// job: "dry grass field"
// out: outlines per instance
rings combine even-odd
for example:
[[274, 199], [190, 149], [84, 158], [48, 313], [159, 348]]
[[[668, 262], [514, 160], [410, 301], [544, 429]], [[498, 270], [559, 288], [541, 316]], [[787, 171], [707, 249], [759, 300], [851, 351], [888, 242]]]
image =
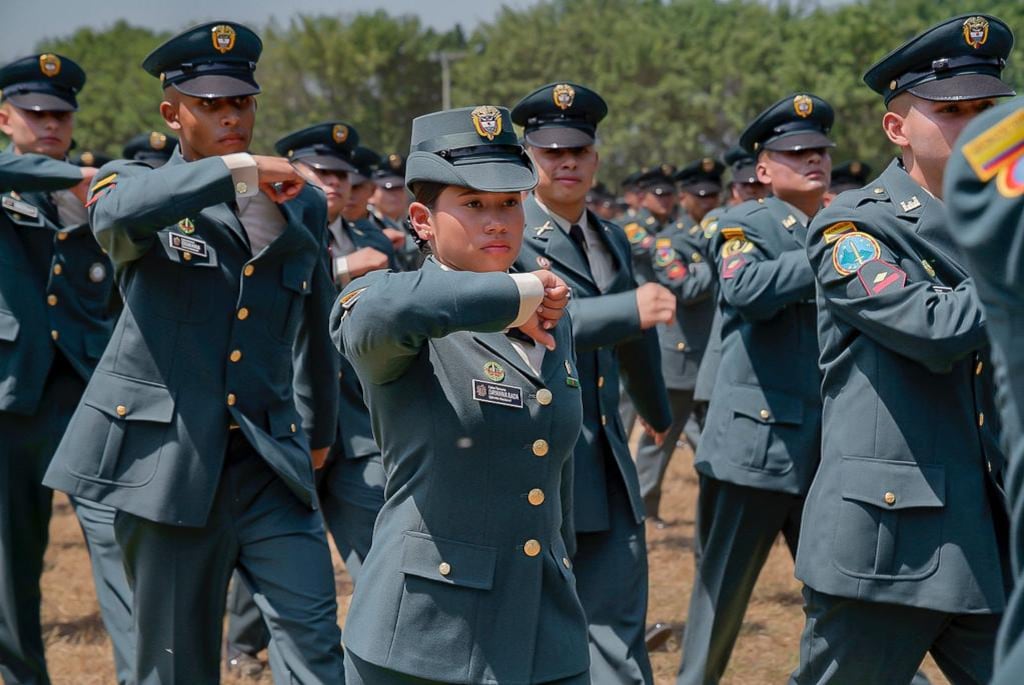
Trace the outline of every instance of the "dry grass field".
[[[43, 620], [50, 670], [54, 685], [106, 685], [115, 682], [109, 643], [99, 617], [86, 552], [76, 520], [67, 500], [61, 494], [56, 497], [43, 585]], [[723, 681], [727, 685], [782, 685], [798, 660], [798, 643], [803, 620], [798, 582], [792, 576], [793, 565], [784, 544], [776, 544], [756, 587], [736, 649]], [[667, 623], [682, 631], [694, 572], [692, 552], [694, 507], [697, 494], [697, 483], [688, 449], [678, 450], [668, 472], [662, 507], [665, 518], [673, 524], [663, 530], [648, 529], [650, 553], [651, 584], [649, 620]], [[678, 638], [652, 655], [657, 685], [673, 683], [680, 656]], [[352, 587], [343, 566], [335, 556], [340, 621], [346, 612]], [[231, 685], [271, 684], [268, 670], [259, 681], [225, 676], [224, 682]], [[947, 683], [930, 660], [924, 666], [934, 685]]]

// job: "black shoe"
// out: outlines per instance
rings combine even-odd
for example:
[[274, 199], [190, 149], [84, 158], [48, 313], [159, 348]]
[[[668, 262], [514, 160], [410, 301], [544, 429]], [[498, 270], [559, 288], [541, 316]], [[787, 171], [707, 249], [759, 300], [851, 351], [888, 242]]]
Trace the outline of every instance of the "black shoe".
[[226, 660], [226, 666], [228, 671], [246, 677], [253, 679], [258, 679], [262, 673], [265, 667], [263, 662], [256, 657], [243, 652], [239, 652], [228, 656]]
[[665, 646], [668, 641], [672, 636], [672, 630], [670, 624], [659, 623], [655, 623], [647, 629], [645, 639], [647, 650], [650, 652], [656, 651]]

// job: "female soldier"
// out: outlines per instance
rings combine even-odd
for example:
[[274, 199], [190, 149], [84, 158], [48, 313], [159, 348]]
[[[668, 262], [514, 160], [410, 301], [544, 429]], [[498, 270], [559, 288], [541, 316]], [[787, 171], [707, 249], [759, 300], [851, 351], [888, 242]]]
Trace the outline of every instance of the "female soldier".
[[519, 194], [537, 184], [537, 175], [516, 138], [506, 109], [487, 106], [434, 113], [414, 120], [406, 183], [416, 198], [409, 217], [420, 242], [428, 244], [432, 254], [419, 272], [374, 273], [355, 280], [344, 290], [332, 313], [332, 335], [341, 352], [352, 362], [362, 382], [387, 475], [386, 501], [375, 526], [372, 546], [346, 620], [347, 678], [348, 683], [589, 683], [586, 622], [577, 597], [566, 542], [571, 539], [572, 450], [580, 431], [582, 411], [569, 321], [557, 325], [570, 294], [563, 281], [548, 271], [508, 275], [521, 246], [524, 220]]

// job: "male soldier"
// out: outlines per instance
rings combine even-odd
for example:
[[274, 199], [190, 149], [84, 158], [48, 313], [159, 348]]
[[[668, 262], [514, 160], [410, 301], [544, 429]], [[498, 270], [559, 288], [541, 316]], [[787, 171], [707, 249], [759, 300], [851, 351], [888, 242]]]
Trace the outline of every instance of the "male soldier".
[[404, 270], [415, 270], [422, 265], [425, 255], [418, 247], [410, 232], [405, 230], [404, 223], [408, 213], [409, 197], [405, 188], [406, 160], [402, 155], [393, 152], [387, 155], [380, 167], [374, 170], [372, 177], [376, 188], [370, 199], [369, 214], [391, 242], [396, 252], [399, 263]]
[[717, 257], [722, 314], [722, 358], [695, 463], [699, 476], [696, 547], [702, 552], [690, 600], [678, 684], [717, 683], [725, 669], [756, 579], [778, 534], [782, 532], [792, 554], [796, 552], [802, 501], [819, 459], [820, 398], [815, 327], [814, 280], [803, 249], [807, 222], [818, 210], [829, 182], [832, 108], [816, 95], [800, 94], [781, 99], [758, 115], [741, 134], [740, 145], [757, 156], [758, 179], [771, 187], [773, 197], [739, 204], [720, 217], [712, 248]]
[[1005, 502], [1002, 490], [1003, 457], [997, 445], [998, 425], [983, 313], [973, 284], [944, 213], [942, 181], [952, 142], [970, 119], [1013, 91], [998, 78], [1014, 41], [1007, 25], [992, 16], [964, 15], [942, 22], [900, 46], [869, 69], [863, 79], [887, 104], [881, 128], [902, 154], [878, 178], [860, 190], [845, 192], [813, 221], [806, 249], [817, 283], [824, 404], [822, 462], [806, 501], [796, 575], [803, 582], [806, 620], [797, 683], [907, 683], [928, 651], [953, 684], [990, 682], [996, 631], [1009, 587]]
[[678, 202], [684, 213], [684, 219], [688, 219], [686, 228], [690, 228], [693, 224], [700, 224], [708, 213], [719, 205], [722, 188], [720, 179], [726, 167], [719, 161], [710, 157], [704, 157], [685, 166], [676, 173], [674, 178], [678, 186]]
[[615, 222], [621, 225], [633, 221], [641, 210], [642, 202], [642, 195], [637, 185], [637, 180], [644, 171], [637, 171], [628, 175], [621, 181], [622, 197], [626, 207], [623, 213], [616, 217]]
[[872, 167], [868, 164], [859, 160], [850, 160], [834, 167], [830, 188], [826, 198], [830, 201], [838, 194], [847, 190], [858, 189], [864, 186], [871, 177]]
[[1024, 329], [1024, 231], [1024, 98], [1016, 98], [979, 116], [961, 133], [944, 177], [944, 191], [950, 224], [957, 227], [953, 235], [964, 251], [987, 317], [987, 331], [992, 343], [1003, 430], [1003, 444], [1007, 459], [1006, 489], [1013, 518], [1011, 522], [1011, 559], [1016, 580], [1015, 589], [1009, 599], [997, 639], [995, 685], [1017, 685], [1024, 677], [1024, 641], [1021, 637], [1024, 602], [1022, 531], [1022, 477], [1024, 468], [1024, 357], [1020, 339]]
[[122, 154], [124, 159], [144, 162], [154, 168], [162, 166], [170, 159], [178, 141], [175, 136], [155, 131], [138, 134], [125, 143]]
[[607, 221], [613, 221], [617, 211], [617, 206], [615, 197], [611, 194], [603, 183], [596, 181], [586, 196], [587, 208], [594, 213], [601, 219]]
[[753, 155], [737, 145], [732, 147], [723, 154], [723, 161], [730, 171], [731, 177], [729, 185], [729, 197], [726, 202], [726, 206], [734, 206], [743, 202], [763, 198], [769, 194], [769, 187], [759, 181], [757, 176], [756, 167], [757, 161]]
[[[108, 341], [115, 317], [110, 307], [113, 291], [112, 266], [88, 229], [83, 178], [91, 181], [96, 169], [71, 167], [63, 162], [70, 146], [78, 93], [85, 82], [85, 73], [70, 58], [46, 53], [19, 60], [0, 68], [0, 128], [13, 142], [4, 154], [3, 207], [0, 216], [0, 437], [5, 449], [0, 461], [0, 627], [0, 675], [6, 683], [48, 683], [40, 626], [40, 581], [53, 493], [41, 480], [84, 387]], [[113, 530], [114, 510], [76, 497], [71, 498], [88, 546], [103, 621], [113, 643], [118, 682], [127, 682], [133, 653], [131, 597]]]
[[[91, 379], [44, 481], [53, 487], [117, 507], [115, 530], [134, 592], [133, 614], [138, 641], [133, 683], [218, 682], [221, 627], [225, 594], [232, 570], [239, 567], [272, 633], [271, 664], [277, 680], [341, 683], [342, 665], [333, 576], [322, 518], [317, 511], [313, 469], [322, 463], [335, 434], [337, 415], [337, 355], [331, 352], [326, 323], [334, 292], [321, 250], [326, 243], [326, 207], [321, 191], [307, 187], [287, 159], [248, 155], [259, 89], [252, 75], [263, 44], [253, 31], [236, 23], [216, 22], [191, 28], [155, 49], [142, 64], [164, 87], [160, 114], [181, 139], [172, 160], [158, 169], [127, 160], [106, 165], [90, 192], [92, 229], [115, 263], [125, 302], [114, 336]], [[292, 392], [294, 377], [308, 378], [307, 394]]]
[[534, 194], [525, 199], [526, 235], [517, 265], [523, 271], [548, 267], [573, 287], [574, 299], [571, 308], [584, 410], [584, 429], [575, 451], [574, 521], [576, 530], [574, 564], [578, 592], [588, 619], [593, 683], [653, 683], [644, 637], [648, 585], [643, 505], [635, 468], [617, 412], [620, 363], [632, 381], [629, 390], [648, 428], [662, 437], [672, 421], [660, 369], [655, 324], [672, 322], [676, 299], [665, 287], [652, 282], [638, 288], [632, 274], [629, 244], [621, 230], [586, 211], [585, 200], [599, 164], [594, 131], [608, 109], [600, 95], [577, 84], [562, 82], [541, 87], [522, 99], [512, 111], [512, 120], [524, 128], [525, 144], [536, 165], [540, 179]]
[[676, 222], [678, 211], [676, 200], [676, 190], [672, 178], [675, 168], [667, 163], [644, 172], [636, 179], [637, 191], [641, 199], [641, 206], [636, 216], [623, 226], [631, 248], [635, 277], [640, 284], [658, 280], [650, 267], [655, 243], [655, 236], [665, 228]]

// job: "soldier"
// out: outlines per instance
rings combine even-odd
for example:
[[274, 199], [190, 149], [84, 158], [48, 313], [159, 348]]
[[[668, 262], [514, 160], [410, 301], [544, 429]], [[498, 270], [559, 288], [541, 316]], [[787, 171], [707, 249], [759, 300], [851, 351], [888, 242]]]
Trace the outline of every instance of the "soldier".
[[1008, 26], [992, 16], [966, 15], [946, 20], [908, 41], [871, 67], [863, 79], [887, 104], [881, 127], [902, 155], [863, 189], [843, 193], [813, 221], [806, 250], [817, 281], [824, 403], [822, 461], [806, 501], [796, 575], [804, 583], [805, 621], [797, 683], [906, 683], [929, 651], [952, 683], [989, 683], [996, 632], [1009, 585], [1003, 471], [984, 318], [975, 289], [942, 207], [942, 179], [952, 142], [970, 119], [1013, 91], [998, 78], [1014, 40]]
[[[287, 159], [248, 154], [259, 90], [252, 74], [263, 44], [252, 30], [227, 21], [190, 28], [152, 51], [142, 66], [164, 86], [160, 114], [181, 139], [173, 158], [158, 170], [131, 160], [106, 165], [90, 192], [92, 230], [115, 264], [126, 302], [111, 343], [98, 364], [44, 480], [50, 486], [118, 508], [115, 530], [134, 592], [133, 616], [137, 638], [133, 683], [217, 682], [224, 597], [232, 570], [240, 568], [272, 633], [271, 663], [276, 679], [323, 683], [342, 683], [342, 663], [332, 567], [321, 515], [317, 511], [313, 470], [322, 463], [335, 436], [337, 415], [337, 357], [330, 348], [327, 321], [333, 290], [321, 248], [326, 244], [326, 206], [321, 191], [307, 187]], [[309, 379], [299, 397], [292, 394], [295, 377]]]
[[406, 171], [406, 160], [402, 155], [393, 152], [388, 155], [381, 166], [372, 173], [376, 189], [370, 199], [369, 214], [391, 242], [396, 252], [399, 263], [404, 270], [414, 270], [421, 266], [425, 256], [418, 247], [411, 233], [405, 230], [404, 225], [407, 215], [409, 200], [404, 185], [404, 179]]
[[679, 204], [685, 214], [684, 219], [688, 219], [686, 229], [690, 228], [693, 224], [700, 224], [708, 213], [719, 205], [722, 188], [720, 179], [726, 167], [719, 161], [710, 157], [705, 157], [689, 164], [678, 171], [674, 177], [679, 189], [678, 196]]
[[670, 291], [655, 282], [638, 287], [633, 276], [629, 243], [621, 230], [586, 211], [585, 199], [599, 165], [594, 132], [608, 110], [605, 101], [595, 92], [577, 84], [561, 82], [543, 86], [523, 98], [512, 111], [513, 121], [524, 127], [525, 144], [537, 167], [540, 180], [533, 194], [525, 200], [527, 234], [517, 264], [519, 269], [550, 268], [571, 286], [574, 300], [570, 306], [584, 410], [584, 432], [575, 449], [575, 483], [573, 505], [576, 532], [574, 562], [578, 591], [587, 615], [590, 636], [591, 676], [594, 683], [652, 683], [651, 668], [644, 641], [648, 585], [643, 503], [635, 468], [617, 411], [620, 366], [630, 379], [629, 391], [644, 422], [662, 439], [672, 420], [660, 368], [656, 324], [672, 322], [677, 301]]
[[829, 193], [825, 196], [829, 201], [842, 192], [853, 189], [858, 189], [866, 185], [871, 176], [873, 170], [870, 165], [859, 160], [851, 160], [834, 167]]
[[586, 198], [588, 210], [594, 213], [603, 220], [612, 222], [618, 213], [618, 209], [615, 197], [611, 194], [602, 182], [596, 182], [588, 193]]
[[626, 206], [624, 211], [615, 219], [615, 223], [622, 225], [634, 220], [640, 211], [642, 206], [642, 193], [638, 190], [637, 181], [644, 170], [631, 173], [622, 180], [621, 184], [623, 202]]
[[723, 161], [730, 171], [731, 177], [729, 185], [729, 197], [726, 202], [726, 206], [734, 206], [746, 201], [759, 199], [767, 196], [770, 190], [768, 186], [758, 180], [756, 169], [756, 158], [737, 144], [726, 151], [723, 157]]
[[953, 235], [966, 255], [987, 319], [987, 331], [992, 342], [1002, 421], [1004, 451], [1007, 456], [1006, 486], [1011, 512], [1011, 559], [1017, 583], [1008, 601], [997, 643], [994, 685], [1014, 685], [1024, 679], [1024, 641], [1021, 637], [1024, 594], [1022, 578], [1022, 477], [1024, 473], [1024, 358], [1019, 338], [1024, 324], [1024, 244], [1021, 240], [1024, 221], [1024, 99], [1016, 98], [978, 116], [961, 133], [943, 179], [950, 225], [957, 227]]
[[124, 159], [144, 162], [155, 169], [162, 166], [170, 159], [178, 141], [175, 136], [155, 131], [138, 134], [125, 143], [122, 154]]
[[720, 217], [712, 248], [717, 257], [722, 314], [722, 357], [695, 463], [699, 476], [696, 547], [701, 554], [689, 605], [678, 684], [718, 683], [726, 667], [756, 579], [778, 534], [782, 532], [792, 555], [796, 553], [802, 501], [819, 459], [820, 394], [815, 327], [814, 280], [803, 249], [807, 222], [819, 209], [829, 182], [832, 109], [824, 100], [805, 93], [781, 99], [758, 115], [741, 134], [740, 145], [757, 156], [758, 179], [771, 187], [772, 197], [735, 206]]
[[[0, 128], [13, 142], [4, 154], [3, 207], [0, 216], [0, 437], [5, 447], [0, 467], [0, 597], [0, 674], [5, 683], [49, 683], [40, 628], [40, 581], [53, 493], [41, 480], [83, 390], [109, 338], [116, 317], [110, 306], [114, 296], [111, 264], [89, 231], [82, 181], [93, 179], [95, 167], [79, 169], [63, 163], [70, 146], [77, 100], [86, 78], [81, 68], [68, 57], [49, 53], [21, 59], [0, 68]], [[114, 510], [77, 497], [70, 498], [85, 535], [104, 624], [112, 639], [118, 682], [127, 682], [134, 651], [130, 610], [131, 597], [113, 530]]]
[[640, 284], [658, 280], [651, 269], [651, 258], [653, 254], [656, 235], [676, 222], [679, 211], [676, 202], [676, 188], [672, 178], [676, 169], [667, 163], [643, 172], [637, 179], [637, 191], [641, 199], [641, 207], [634, 219], [626, 223], [623, 228], [631, 246], [635, 277]]

